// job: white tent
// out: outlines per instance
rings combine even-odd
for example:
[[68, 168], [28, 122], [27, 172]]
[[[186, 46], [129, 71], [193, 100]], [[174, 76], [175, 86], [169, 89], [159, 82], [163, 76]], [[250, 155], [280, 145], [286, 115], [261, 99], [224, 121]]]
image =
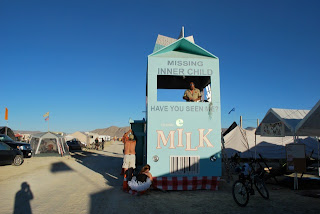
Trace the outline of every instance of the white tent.
[[317, 103], [309, 112], [297, 125], [295, 131], [298, 136], [304, 136], [302, 135], [313, 136], [320, 136], [320, 99]]
[[261, 122], [256, 131], [256, 134], [259, 135], [263, 134], [261, 129], [262, 129], [263, 124], [269, 124], [281, 122], [284, 126], [284, 136], [295, 136], [295, 129], [298, 123], [303, 120], [303, 119], [309, 112], [309, 110], [284, 109], [272, 108], [271, 107]]
[[65, 141], [68, 141], [74, 139], [75, 137], [69, 134], [70, 135], [66, 135], [65, 137]]
[[90, 141], [89, 137], [86, 133], [78, 131], [72, 134], [70, 134], [72, 137], [77, 139], [82, 143], [88, 146], [89, 144], [90, 146]]
[[[228, 133], [224, 136], [225, 152], [229, 158], [237, 152], [240, 152], [240, 158], [253, 158], [260, 153], [264, 158], [271, 159], [286, 159], [286, 153], [285, 146], [290, 143], [294, 142], [293, 136], [279, 137], [271, 137], [255, 136], [255, 129], [247, 130], [242, 128], [238, 126], [233, 126], [232, 130], [228, 130]], [[306, 154], [310, 155], [313, 149], [314, 152], [312, 157], [317, 158], [317, 141], [315, 138], [307, 137], [299, 137], [298, 142], [306, 145]], [[256, 139], [256, 145], [255, 142], [255, 137]]]
[[[276, 109], [270, 109], [266, 115], [257, 129], [256, 133], [257, 135], [280, 136], [293, 136], [294, 140], [294, 143], [303, 143], [303, 140], [308, 139], [313, 139], [316, 141], [313, 143], [306, 143], [306, 154], [308, 151], [308, 146], [315, 146], [314, 151], [317, 151], [318, 161], [318, 165], [319, 171], [319, 142], [314, 138], [304, 138], [300, 137], [301, 135], [314, 136], [319, 136], [320, 132], [320, 106], [320, 100], [312, 109], [311, 111], [307, 110]], [[298, 187], [297, 173], [295, 173], [294, 188], [295, 189], [299, 188]], [[257, 150], [258, 143], [255, 149]]]
[[30, 144], [34, 153], [34, 155], [45, 154], [58, 154], [62, 156], [67, 153], [68, 153], [68, 149], [65, 140], [63, 136], [50, 132], [42, 132], [44, 133], [39, 133], [32, 135], [30, 140]]
[[[303, 136], [320, 136], [320, 99], [315, 106], [310, 110], [300, 110], [282, 109], [278, 109], [272, 108], [268, 111], [266, 115], [257, 129], [256, 134], [259, 135], [263, 135], [265, 131], [261, 128], [265, 124], [279, 123], [284, 125], [283, 136], [292, 136], [296, 139], [295, 142], [303, 142], [301, 141], [312, 143], [312, 145], [308, 145], [309, 147], [313, 147], [318, 144], [315, 142], [315, 138], [307, 137], [300, 137]], [[319, 155], [319, 148], [317, 149], [314, 148], [317, 152]]]
[[244, 154], [244, 153], [249, 151], [249, 146], [245, 130], [236, 125], [237, 126], [233, 127], [232, 128], [227, 130], [228, 133], [227, 134], [223, 134], [224, 136], [224, 152], [227, 154], [228, 158], [229, 158], [236, 153], [239, 152]]

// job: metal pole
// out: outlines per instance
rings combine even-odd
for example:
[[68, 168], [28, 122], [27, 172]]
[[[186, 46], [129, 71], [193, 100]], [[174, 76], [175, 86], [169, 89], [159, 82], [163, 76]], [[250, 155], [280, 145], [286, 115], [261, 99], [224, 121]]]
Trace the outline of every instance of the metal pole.
[[[298, 190], [298, 183], [297, 172], [295, 172], [294, 179], [294, 190]], [[294, 143], [297, 143], [297, 137], [295, 131], [294, 134]]]
[[320, 143], [320, 139], [318, 136], [318, 175], [320, 178], [320, 169], [319, 156], [319, 147]]
[[256, 142], [256, 132], [255, 135], [255, 161], [257, 157], [256, 156], [256, 149], [257, 151]]
[[242, 129], [242, 116], [240, 116], [240, 126]]
[[[256, 131], [255, 134], [255, 161], [257, 157], [256, 154], [256, 149], [257, 151], [256, 145]], [[257, 132], [257, 130], [259, 126], [259, 119], [257, 119], [257, 126], [256, 130]]]

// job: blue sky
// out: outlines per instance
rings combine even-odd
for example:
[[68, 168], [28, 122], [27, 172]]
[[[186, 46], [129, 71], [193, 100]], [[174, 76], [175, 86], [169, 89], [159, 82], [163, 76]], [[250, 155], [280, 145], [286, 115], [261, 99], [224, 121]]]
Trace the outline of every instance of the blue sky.
[[[133, 1], [91, 1], [71, 0], [37, 1], [1, 0], [0, 5], [0, 73], [1, 79], [0, 126], [6, 124], [4, 117], [5, 106], [9, 109], [9, 126], [15, 130], [36, 130], [45, 131], [48, 127], [42, 116], [50, 110], [50, 130], [70, 132], [108, 127], [112, 125], [127, 126], [129, 118], [140, 119], [144, 118], [147, 56], [151, 54], [158, 34], [176, 38], [180, 32], [181, 26], [185, 26], [185, 36], [193, 35], [197, 44], [220, 58], [222, 127], [227, 127], [242, 115], [244, 120], [244, 126], [255, 126], [258, 117], [261, 121], [269, 108], [311, 109], [320, 98], [319, 82], [320, 76], [320, 30], [319, 26], [320, 14], [320, 1], [252, 1]], [[227, 115], [234, 106], [236, 111]]]

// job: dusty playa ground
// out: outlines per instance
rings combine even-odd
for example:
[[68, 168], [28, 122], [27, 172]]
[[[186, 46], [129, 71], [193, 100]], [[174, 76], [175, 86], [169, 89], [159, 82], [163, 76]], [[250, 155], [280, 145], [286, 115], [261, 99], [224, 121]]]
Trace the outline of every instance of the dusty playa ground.
[[222, 182], [219, 191], [177, 191], [171, 192], [153, 191], [141, 196], [133, 196], [121, 191], [122, 177], [119, 175], [122, 161], [122, 155], [123, 143], [115, 142], [105, 148], [105, 151], [90, 151], [76, 152], [69, 157], [46, 157], [26, 159], [23, 165], [19, 167], [10, 166], [0, 166], [0, 213], [4, 214], [9, 213], [76, 213], [90, 213], [94, 214], [105, 213], [226, 213], [307, 213], [320, 213], [320, 198], [304, 197], [291, 189], [268, 184], [270, 199], [265, 201], [258, 193], [250, 198], [248, 206], [244, 208], [238, 207], [233, 200], [231, 192], [231, 183]]

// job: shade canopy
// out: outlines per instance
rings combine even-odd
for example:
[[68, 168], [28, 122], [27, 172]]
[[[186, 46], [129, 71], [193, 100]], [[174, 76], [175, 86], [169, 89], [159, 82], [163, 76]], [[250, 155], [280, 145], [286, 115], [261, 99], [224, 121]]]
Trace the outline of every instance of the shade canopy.
[[304, 135], [309, 136], [320, 136], [320, 99], [317, 103], [308, 113], [297, 125], [295, 130], [297, 135], [302, 136]]
[[285, 136], [320, 136], [320, 99], [311, 110], [303, 110], [285, 109], [271, 108], [267, 113], [258, 127], [256, 133], [257, 135], [261, 135], [263, 131], [261, 131], [263, 124], [272, 123], [276, 123], [280, 122], [284, 124], [285, 128], [284, 132]]
[[53, 133], [54, 132], [40, 132], [42, 133], [37, 133], [32, 135], [32, 137], [43, 138], [63, 138], [61, 135]]
[[[233, 123], [229, 128], [223, 135], [225, 147], [224, 151], [228, 158], [229, 158], [236, 153], [239, 152], [241, 158], [254, 158], [255, 156], [260, 157], [257, 155], [261, 154], [263, 158], [272, 159], [286, 159], [286, 145], [294, 143], [294, 140], [292, 136], [279, 137], [275, 137], [255, 136], [255, 129], [250, 130], [241, 128]], [[316, 138], [312, 137], [304, 136], [299, 136], [297, 142], [305, 145], [305, 152], [308, 157], [311, 153], [313, 158], [317, 158], [318, 143]]]
[[285, 127], [284, 132], [285, 136], [294, 136], [296, 127], [300, 121], [302, 121], [305, 116], [309, 113], [309, 110], [288, 109], [271, 108], [267, 113], [259, 125], [256, 131], [256, 135], [261, 135], [261, 126], [265, 123], [276, 123], [280, 122], [284, 124]]
[[44, 154], [45, 155], [52, 154], [56, 154], [62, 156], [65, 154], [68, 154], [68, 148], [65, 141], [64, 137], [58, 134], [51, 132], [41, 132], [43, 133], [38, 133], [31, 136], [30, 140], [30, 144], [34, 153], [34, 155]]

